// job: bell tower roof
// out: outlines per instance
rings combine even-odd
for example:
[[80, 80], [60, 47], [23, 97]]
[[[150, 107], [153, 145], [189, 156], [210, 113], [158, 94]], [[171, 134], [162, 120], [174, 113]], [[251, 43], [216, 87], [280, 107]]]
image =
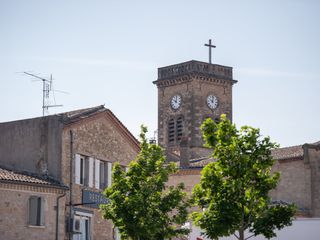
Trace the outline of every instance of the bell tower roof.
[[205, 78], [213, 78], [221, 80], [230, 81], [229, 83], [233, 84], [237, 82], [237, 81], [233, 79], [232, 71], [232, 67], [225, 66], [216, 64], [212, 64], [194, 60], [181, 63], [164, 67], [158, 68], [158, 79], [152, 83], [156, 84], [159, 87], [172, 85], [183, 82], [188, 80], [187, 76], [196, 75]]

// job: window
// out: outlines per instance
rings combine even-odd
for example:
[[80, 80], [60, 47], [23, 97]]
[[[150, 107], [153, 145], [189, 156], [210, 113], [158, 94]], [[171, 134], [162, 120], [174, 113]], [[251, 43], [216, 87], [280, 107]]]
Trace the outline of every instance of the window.
[[170, 119], [168, 122], [168, 143], [170, 144], [179, 143], [181, 140], [183, 135], [183, 131], [184, 125], [183, 116], [179, 116], [175, 119]]
[[175, 141], [174, 136], [175, 135], [174, 132], [175, 132], [174, 119], [170, 119], [168, 123], [168, 142], [170, 143], [174, 143], [174, 139]]
[[28, 224], [34, 226], [44, 226], [44, 200], [42, 197], [36, 196], [31, 196], [29, 199], [29, 220]]
[[93, 163], [93, 158], [87, 157], [82, 155], [76, 154], [75, 157], [75, 183], [86, 186], [93, 187], [93, 167], [94, 161]]
[[96, 160], [95, 163], [95, 187], [98, 189], [103, 189], [107, 187], [107, 186], [111, 186], [111, 178], [112, 164], [113, 163], [104, 161], [98, 160]]

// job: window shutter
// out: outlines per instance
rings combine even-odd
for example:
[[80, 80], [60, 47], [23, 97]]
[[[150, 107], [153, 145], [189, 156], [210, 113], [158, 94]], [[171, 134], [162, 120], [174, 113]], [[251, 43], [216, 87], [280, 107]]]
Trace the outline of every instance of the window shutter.
[[93, 187], [93, 170], [94, 172], [93, 168], [94, 164], [94, 160], [91, 156], [89, 159], [89, 176], [88, 183], [89, 187]]
[[39, 200], [40, 205], [39, 210], [40, 208], [40, 215], [39, 213], [40, 218], [40, 222], [39, 220], [41, 226], [44, 226], [45, 224], [44, 214], [45, 210], [44, 212], [45, 208], [45, 199], [41, 197], [40, 198], [40, 202]]
[[108, 166], [107, 177], [107, 183], [108, 185], [106, 186], [110, 187], [112, 183], [112, 163], [110, 162], [106, 163], [108, 164], [107, 168]]
[[100, 185], [100, 161], [96, 159], [95, 162], [95, 188], [99, 189]]
[[106, 185], [106, 165], [104, 161], [100, 161], [100, 189], [104, 189]]
[[38, 226], [43, 226], [45, 225], [44, 216], [45, 199], [41, 197], [35, 196], [31, 196], [29, 199], [29, 219], [28, 223], [29, 225]]
[[76, 184], [80, 184], [80, 156], [79, 154], [75, 154], [75, 182]]
[[37, 221], [37, 197], [33, 196], [29, 198], [29, 223], [27, 224], [32, 225], [36, 225]]

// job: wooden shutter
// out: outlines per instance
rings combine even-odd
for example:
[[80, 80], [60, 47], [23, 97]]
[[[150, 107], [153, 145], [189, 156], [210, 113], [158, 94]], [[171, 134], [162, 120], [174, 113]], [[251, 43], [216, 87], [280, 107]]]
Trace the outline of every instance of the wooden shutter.
[[29, 220], [28, 224], [31, 225], [36, 225], [37, 223], [37, 197], [33, 196], [32, 195], [29, 199]]
[[81, 178], [80, 174], [81, 176], [80, 169], [80, 156], [79, 154], [75, 154], [75, 182], [76, 184], [80, 184], [80, 176]]
[[106, 163], [108, 164], [107, 169], [108, 167], [107, 174], [107, 186], [110, 187], [112, 183], [112, 163], [110, 162]]
[[29, 220], [28, 224], [30, 225], [37, 226], [44, 226], [45, 222], [44, 221], [44, 210], [45, 202], [44, 198], [36, 196], [31, 196], [29, 199]]
[[100, 185], [100, 161], [96, 159], [95, 162], [95, 188], [99, 189]]
[[39, 213], [40, 218], [39, 221], [41, 226], [44, 226], [45, 224], [45, 218], [44, 214], [45, 210], [44, 212], [45, 208], [45, 199], [41, 197], [39, 197], [40, 199], [38, 202], [40, 203], [40, 207], [38, 208], [40, 211], [40, 215]]
[[88, 183], [89, 187], [93, 187], [94, 183], [93, 185], [93, 173], [94, 169], [93, 171], [94, 164], [94, 160], [91, 156], [89, 159], [89, 174], [88, 178], [89, 176]]
[[103, 189], [104, 189], [104, 188], [106, 184], [106, 177], [105, 177], [107, 170], [106, 172], [106, 167], [105, 167], [106, 165], [104, 161], [100, 161], [100, 187], [98, 188]]

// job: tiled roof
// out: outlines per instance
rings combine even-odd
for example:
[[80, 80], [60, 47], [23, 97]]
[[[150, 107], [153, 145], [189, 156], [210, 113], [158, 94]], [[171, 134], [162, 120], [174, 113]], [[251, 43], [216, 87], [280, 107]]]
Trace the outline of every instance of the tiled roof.
[[[273, 158], [277, 160], [284, 159], [302, 158], [304, 153], [303, 146], [304, 145], [297, 145], [295, 146], [285, 147], [272, 150], [272, 154]], [[320, 143], [320, 141], [313, 143], [310, 144], [313, 145], [319, 145]]]
[[83, 119], [94, 115], [101, 112], [103, 112], [109, 110], [105, 108], [104, 105], [95, 106], [95, 107], [80, 109], [77, 110], [61, 113], [57, 115], [62, 116], [64, 122], [67, 123], [71, 123], [76, 122]]
[[63, 186], [56, 181], [48, 179], [44, 179], [34, 176], [23, 173], [20, 173], [2, 168], [0, 168], [0, 182], [6, 182], [21, 183], [25, 183], [41, 185], [48, 186], [65, 188], [67, 187]]
[[[296, 145], [298, 146], [293, 146], [280, 148], [272, 150], [272, 155], [275, 160], [290, 159], [302, 158], [304, 153], [303, 146], [304, 145]], [[202, 158], [189, 160], [189, 168], [201, 168], [205, 167], [208, 163], [215, 161], [215, 159], [211, 157], [204, 157]], [[320, 141], [317, 142], [311, 144], [315, 145], [319, 145]], [[177, 162], [178, 167], [180, 166], [179, 162]]]
[[[215, 160], [211, 157], [202, 157], [204, 158], [200, 158], [189, 160], [189, 167], [186, 168], [202, 168], [208, 164], [209, 163], [214, 161]], [[178, 168], [179, 166], [180, 168], [180, 162], [178, 161], [176, 163]]]
[[94, 107], [76, 110], [74, 111], [66, 112], [58, 114], [57, 115], [62, 117], [63, 123], [67, 125], [68, 124], [72, 124], [91, 117], [97, 114], [104, 112], [106, 112], [123, 131], [132, 141], [135, 145], [138, 151], [139, 149], [140, 151], [140, 144], [139, 142], [126, 127], [115, 115], [111, 110], [104, 107], [104, 105], [100, 105]]
[[296, 145], [298, 146], [293, 146], [280, 148], [272, 150], [272, 154], [273, 158], [277, 160], [284, 159], [296, 158], [303, 157], [303, 150], [302, 145]]

